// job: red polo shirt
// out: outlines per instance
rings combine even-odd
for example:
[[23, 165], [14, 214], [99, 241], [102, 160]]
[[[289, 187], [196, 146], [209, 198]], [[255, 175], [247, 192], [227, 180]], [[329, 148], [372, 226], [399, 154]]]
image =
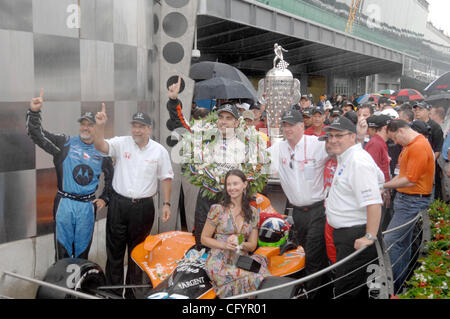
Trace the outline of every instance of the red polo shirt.
[[258, 122], [255, 126], [256, 130], [258, 130], [258, 132], [261, 128], [265, 128], [267, 129], [267, 127], [265, 125], [264, 120], [263, 122], [262, 120]]
[[326, 163], [324, 169], [324, 188], [328, 193], [328, 189], [331, 187], [335, 172], [337, 165], [337, 159], [335, 158], [333, 159], [329, 159]]
[[305, 136], [306, 135], [319, 136], [317, 137], [324, 135], [326, 135], [326, 132], [323, 130], [325, 126], [322, 126], [322, 129], [320, 134], [318, 135], [317, 134], [315, 131], [313, 126], [311, 126], [307, 128], [304, 132]]
[[[326, 251], [329, 259], [332, 263], [336, 263], [336, 248], [334, 244], [333, 237], [333, 228], [326, 221], [325, 226], [325, 231]], [[335, 173], [337, 165], [337, 160], [336, 158], [330, 159], [326, 162], [324, 170], [324, 188], [327, 194], [330, 187], [331, 187], [332, 183]]]
[[365, 146], [364, 149], [370, 154], [377, 165], [382, 171], [384, 175], [385, 181], [386, 182], [390, 180], [389, 169], [390, 162], [390, 158], [388, 154], [388, 150], [386, 142], [376, 133]]

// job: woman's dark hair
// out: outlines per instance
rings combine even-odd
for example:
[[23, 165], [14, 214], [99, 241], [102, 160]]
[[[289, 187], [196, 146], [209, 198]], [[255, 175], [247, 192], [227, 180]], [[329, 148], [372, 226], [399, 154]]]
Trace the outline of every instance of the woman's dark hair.
[[[242, 198], [242, 209], [244, 213], [244, 220], [248, 223], [252, 222], [253, 217], [253, 213], [251, 209], [250, 203], [252, 200], [252, 194], [250, 194], [250, 184], [248, 183], [244, 191]], [[229, 207], [231, 203], [231, 198], [227, 192], [226, 187], [227, 180], [229, 176], [236, 176], [240, 178], [244, 182], [248, 180], [245, 175], [241, 170], [237, 169], [233, 169], [228, 171], [225, 177], [222, 205], [226, 207]]]

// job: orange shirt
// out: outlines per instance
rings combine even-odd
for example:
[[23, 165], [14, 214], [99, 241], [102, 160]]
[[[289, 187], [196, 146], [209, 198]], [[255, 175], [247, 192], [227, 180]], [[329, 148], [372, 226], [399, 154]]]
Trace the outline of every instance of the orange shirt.
[[411, 182], [416, 183], [416, 185], [410, 187], [398, 188], [397, 191], [408, 194], [422, 194], [427, 195], [431, 193], [433, 185], [435, 169], [435, 163], [434, 154], [430, 144], [424, 136], [420, 134], [420, 135], [413, 139], [411, 143], [404, 147], [399, 157], [400, 168], [399, 177], [405, 176]]

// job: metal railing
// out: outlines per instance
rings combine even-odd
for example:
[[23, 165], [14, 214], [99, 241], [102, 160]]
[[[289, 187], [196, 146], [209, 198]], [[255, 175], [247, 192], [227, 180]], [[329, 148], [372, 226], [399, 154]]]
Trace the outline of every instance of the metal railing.
[[[310, 293], [318, 290], [335, 283], [343, 278], [368, 266], [373, 264], [378, 260], [379, 271], [376, 276], [370, 278], [378, 284], [372, 291], [377, 291], [375, 299], [389, 299], [394, 293], [394, 285], [397, 280], [393, 281], [392, 267], [415, 242], [422, 235], [421, 243], [415, 252], [413, 252], [409, 261], [409, 265], [404, 269], [399, 277], [405, 272], [409, 270], [408, 274], [405, 278], [409, 276], [414, 269], [411, 264], [422, 250], [424, 241], [423, 234], [423, 228], [418, 232], [404, 252], [392, 265], [388, 253], [392, 246], [397, 242], [403, 239], [414, 228], [412, 227], [386, 249], [384, 239], [375, 241], [375, 245], [377, 253], [377, 257], [369, 261], [355, 269], [338, 278], [333, 279], [322, 285], [308, 291], [303, 291], [292, 299], [302, 298], [306, 296]], [[312, 279], [316, 278], [332, 271], [338, 267], [351, 261], [370, 246], [365, 246], [339, 261], [315, 273], [305, 277], [272, 287], [258, 290], [243, 294], [230, 297], [225, 299], [239, 299], [251, 297], [289, 287], [303, 284]], [[422, 219], [427, 218], [427, 211], [418, 213], [416, 217], [402, 225], [382, 232], [382, 236], [395, 232], [410, 226], [414, 226]], [[333, 297], [333, 299], [338, 299], [349, 293], [366, 285], [370, 284], [366, 281], [339, 295]]]
[[101, 299], [101, 298], [74, 290], [53, 284], [43, 281], [32, 278], [7, 271], [1, 271], [0, 269], [1, 276], [0, 274], [0, 278], [4, 276], [8, 276], [26, 281], [42, 286], [51, 288], [82, 299]]
[[[306, 296], [311, 292], [316, 291], [334, 283], [372, 264], [377, 261], [380, 271], [371, 279], [376, 281], [378, 285], [375, 290], [378, 291], [376, 299], [387, 299], [394, 294], [394, 283], [392, 273], [392, 268], [409, 248], [413, 245], [420, 236], [422, 236], [422, 241], [418, 248], [412, 255], [409, 264], [413, 261], [420, 252], [424, 242], [423, 233], [423, 228], [417, 233], [415, 238], [412, 239], [410, 244], [399, 258], [391, 264], [388, 252], [396, 242], [405, 238], [412, 229], [408, 230], [386, 249], [385, 248], [384, 240], [381, 242], [377, 240], [374, 244], [376, 248], [377, 257], [369, 261], [355, 269], [338, 278], [333, 279], [326, 283], [309, 291], [303, 291], [299, 294], [293, 297], [294, 300]], [[230, 297], [224, 299], [240, 299], [255, 296], [288, 287], [303, 284], [310, 280], [326, 274], [345, 264], [350, 262], [367, 249], [370, 246], [364, 246], [341, 260], [319, 271], [305, 277], [272, 287], [258, 290], [243, 294]], [[81, 292], [32, 278], [20, 275], [12, 272], [0, 270], [0, 279], [7, 276], [23, 280], [60, 291], [78, 298], [87, 299], [100, 299], [99, 297]], [[427, 217], [427, 211], [419, 213], [415, 218], [400, 226], [382, 232], [383, 236], [390, 233], [401, 230], [409, 226], [415, 226], [418, 221]], [[332, 298], [337, 299], [342, 297], [347, 294], [368, 284], [368, 280], [339, 295]], [[403, 271], [401, 275], [406, 271], [410, 270], [406, 279], [415, 268], [408, 265]]]
[[[423, 227], [411, 241], [402, 253], [395, 261], [391, 261], [392, 263], [391, 270], [401, 259], [409, 250], [420, 237], [422, 237], [421, 243], [416, 251], [412, 252], [412, 256], [411, 256], [407, 266], [406, 266], [395, 280], [394, 284], [402, 278], [408, 278], [409, 274], [415, 269], [411, 267], [411, 262], [415, 260], [416, 256], [419, 254], [424, 241], [423, 234]], [[404, 224], [386, 231], [382, 233], [384, 235], [398, 231], [407, 227], [410, 228], [404, 232], [401, 236], [386, 249], [388, 251], [398, 242], [403, 240], [408, 236], [410, 232], [413, 232], [415, 226], [423, 217], [423, 213], [419, 213], [415, 218]], [[403, 274], [409, 270], [408, 276], [403, 277]], [[394, 293], [398, 293], [400, 289]], [[401, 287], [400, 283], [398, 286]]]
[[358, 255], [364, 251], [369, 246], [366, 246], [354, 252], [340, 261], [334, 264], [315, 273], [305, 277], [288, 283], [282, 284], [277, 286], [264, 289], [258, 290], [244, 294], [233, 296], [225, 299], [240, 299], [245, 298], [272, 291], [282, 288], [284, 288], [296, 285], [301, 284], [307, 281], [315, 278], [327, 273], [345, 263], [351, 260]]

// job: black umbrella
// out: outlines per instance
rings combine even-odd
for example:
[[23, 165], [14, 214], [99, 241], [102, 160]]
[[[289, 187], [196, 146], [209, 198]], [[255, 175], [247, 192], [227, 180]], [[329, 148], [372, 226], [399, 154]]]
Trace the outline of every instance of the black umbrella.
[[450, 105], [450, 93], [448, 92], [441, 92], [443, 93], [439, 93], [428, 96], [425, 100], [425, 102], [426, 102], [433, 106], [442, 106], [446, 108], [448, 108]]
[[447, 72], [434, 81], [429, 84], [424, 90], [424, 91], [428, 93], [441, 90], [446, 91], [450, 89], [450, 72]]
[[193, 64], [190, 69], [189, 76], [194, 80], [205, 80], [210, 79], [214, 77], [222, 77], [238, 81], [248, 81], [248, 79], [240, 70], [233, 66], [228, 64], [224, 63], [209, 61], [204, 61]]
[[191, 66], [189, 75], [191, 79], [196, 80], [204, 80], [211, 79], [215, 77], [221, 77], [226, 78], [232, 80], [243, 82], [246, 86], [253, 87], [252, 84], [244, 73], [235, 67], [231, 65], [219, 62], [206, 61], [202, 61], [194, 64]]
[[242, 82], [228, 79], [223, 77], [217, 77], [202, 81], [196, 83], [194, 89], [194, 100], [201, 99], [199, 100], [208, 99], [250, 99], [256, 102], [257, 100], [257, 93], [255, 89], [251, 86], [249, 86]]
[[228, 64], [217, 62], [207, 61], [204, 61], [193, 64], [190, 69], [189, 76], [194, 80], [203, 80], [210, 79], [214, 77], [223, 77], [235, 80], [240, 80], [240, 76], [238, 74], [237, 69], [233, 66]]

